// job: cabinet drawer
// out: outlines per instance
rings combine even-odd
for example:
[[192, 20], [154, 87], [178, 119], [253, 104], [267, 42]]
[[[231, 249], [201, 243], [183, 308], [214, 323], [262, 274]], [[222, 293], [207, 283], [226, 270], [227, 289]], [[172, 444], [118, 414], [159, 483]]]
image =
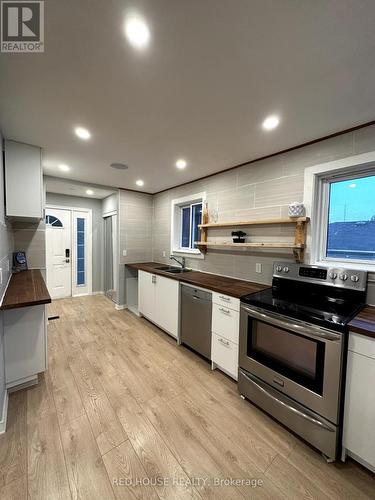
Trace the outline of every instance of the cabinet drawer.
[[375, 359], [375, 339], [365, 336], [361, 334], [351, 332], [349, 335], [348, 347], [349, 351], [351, 351]]
[[212, 330], [215, 334], [220, 335], [233, 342], [238, 344], [239, 340], [239, 312], [233, 310], [227, 307], [215, 304], [213, 304], [212, 325]]
[[222, 337], [212, 333], [212, 348], [211, 357], [213, 362], [220, 368], [221, 368], [230, 375], [237, 380], [238, 374], [238, 345], [237, 345]]
[[214, 292], [213, 295], [213, 302], [216, 304], [238, 311], [240, 310], [240, 300], [236, 298], [226, 295]]

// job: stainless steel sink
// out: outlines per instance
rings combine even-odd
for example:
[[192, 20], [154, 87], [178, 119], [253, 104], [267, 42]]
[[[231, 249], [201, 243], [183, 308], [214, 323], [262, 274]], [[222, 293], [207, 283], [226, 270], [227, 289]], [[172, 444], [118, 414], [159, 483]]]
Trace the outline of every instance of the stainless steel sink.
[[156, 268], [155, 269], [166, 272], [174, 274], [189, 272], [191, 271], [190, 269], [174, 267], [175, 266], [164, 266]]

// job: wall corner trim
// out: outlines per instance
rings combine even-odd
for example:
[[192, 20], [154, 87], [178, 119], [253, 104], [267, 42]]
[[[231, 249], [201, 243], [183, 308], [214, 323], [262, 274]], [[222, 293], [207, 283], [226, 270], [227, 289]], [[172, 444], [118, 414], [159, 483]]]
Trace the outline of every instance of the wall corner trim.
[[0, 434], [5, 433], [6, 429], [7, 420], [8, 402], [9, 399], [8, 392], [9, 391], [5, 390], [4, 400], [3, 404], [2, 413], [2, 418], [0, 422]]

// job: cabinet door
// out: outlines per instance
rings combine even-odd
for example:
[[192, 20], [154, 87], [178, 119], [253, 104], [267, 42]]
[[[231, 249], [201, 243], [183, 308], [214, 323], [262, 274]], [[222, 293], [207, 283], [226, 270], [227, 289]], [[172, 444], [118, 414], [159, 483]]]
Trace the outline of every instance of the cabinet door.
[[42, 305], [4, 311], [4, 350], [6, 381], [7, 388], [23, 382], [22, 380], [42, 372], [46, 370], [46, 330], [45, 309], [45, 305]]
[[176, 280], [165, 278], [160, 276], [156, 276], [155, 310], [155, 322], [163, 329], [169, 333], [174, 337], [177, 338], [178, 334], [179, 303], [179, 282]]
[[154, 317], [155, 313], [155, 289], [156, 283], [153, 283], [153, 276], [155, 279], [155, 275], [143, 271], [139, 271], [138, 276], [138, 309], [141, 314], [153, 321], [156, 319]]
[[5, 143], [5, 174], [6, 196], [6, 216], [26, 218], [39, 219], [43, 218], [43, 188], [41, 158], [41, 149], [38, 147], [7, 140]]
[[375, 359], [349, 351], [348, 354], [348, 363], [346, 393], [344, 423], [344, 447], [375, 468], [375, 392], [372, 383], [375, 379]]

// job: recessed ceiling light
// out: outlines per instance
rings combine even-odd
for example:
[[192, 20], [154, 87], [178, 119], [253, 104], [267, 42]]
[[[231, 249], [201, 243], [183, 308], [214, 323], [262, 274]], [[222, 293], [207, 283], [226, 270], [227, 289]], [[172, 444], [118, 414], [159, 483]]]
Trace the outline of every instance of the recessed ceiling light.
[[68, 165], [64, 164], [60, 164], [59, 167], [60, 170], [64, 172], [66, 172], [70, 171], [70, 167]]
[[86, 140], [90, 139], [91, 135], [89, 131], [86, 129], [82, 127], [76, 127], [75, 130], [76, 135], [81, 139]]
[[94, 191], [90, 189], [87, 189], [86, 192], [87, 195], [93, 195], [94, 193]]
[[178, 159], [175, 164], [178, 169], [185, 169], [187, 165], [187, 164], [186, 160], [182, 159]]
[[144, 185], [144, 181], [139, 179], [139, 180], [136, 181], [136, 185], [141, 187], [142, 186]]
[[150, 39], [150, 31], [148, 26], [142, 18], [138, 16], [131, 16], [126, 19], [125, 24], [125, 34], [130, 44], [136, 48], [141, 49], [146, 48], [149, 43]]
[[351, 188], [355, 188], [357, 185], [354, 183], [351, 184], [347, 187]]
[[126, 164], [120, 163], [113, 163], [109, 166], [112, 168], [119, 170], [124, 170], [128, 169], [128, 166]]
[[272, 130], [276, 128], [279, 124], [280, 122], [280, 118], [276, 115], [270, 115], [263, 121], [262, 125], [263, 129], [268, 130]]

